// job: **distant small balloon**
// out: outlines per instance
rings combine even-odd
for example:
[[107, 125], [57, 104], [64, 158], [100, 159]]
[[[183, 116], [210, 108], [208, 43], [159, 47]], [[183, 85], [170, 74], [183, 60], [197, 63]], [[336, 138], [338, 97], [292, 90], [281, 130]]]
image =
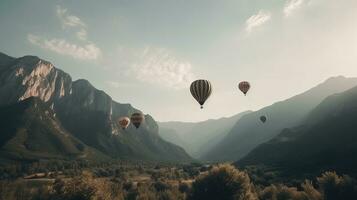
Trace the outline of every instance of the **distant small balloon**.
[[191, 83], [190, 90], [190, 91], [192, 95], [201, 106], [201, 110], [202, 109], [205, 102], [210, 96], [212, 92], [212, 88], [211, 83], [207, 80], [206, 80], [200, 79], [202, 80], [197, 80]]
[[141, 124], [144, 120], [144, 115], [141, 113], [133, 113], [131, 116], [131, 121], [133, 125], [137, 128], [139, 128]]
[[122, 129], [124, 130], [128, 127], [130, 123], [130, 119], [127, 117], [120, 117], [118, 121], [119, 124]]
[[264, 124], [266, 122], [267, 118], [267, 117], [263, 115], [263, 116], [260, 117], [260, 119]]
[[246, 95], [250, 88], [250, 83], [246, 81], [243, 81], [239, 83], [238, 87], [240, 90], [241, 91], [242, 91], [244, 95]]

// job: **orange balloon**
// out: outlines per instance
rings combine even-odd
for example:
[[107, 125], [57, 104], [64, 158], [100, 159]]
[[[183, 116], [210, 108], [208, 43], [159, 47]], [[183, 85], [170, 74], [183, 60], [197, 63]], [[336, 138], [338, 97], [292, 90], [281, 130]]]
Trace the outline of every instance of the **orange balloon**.
[[130, 119], [127, 117], [122, 117], [120, 118], [119, 118], [118, 122], [121, 128], [124, 130], [128, 127], [130, 123]]

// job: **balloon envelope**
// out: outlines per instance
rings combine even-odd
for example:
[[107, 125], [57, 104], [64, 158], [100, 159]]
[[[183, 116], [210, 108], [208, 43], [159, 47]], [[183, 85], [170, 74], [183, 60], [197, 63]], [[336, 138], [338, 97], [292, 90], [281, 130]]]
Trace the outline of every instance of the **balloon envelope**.
[[122, 129], [126, 129], [129, 125], [130, 123], [130, 119], [127, 117], [123, 117], [119, 118], [118, 122], [120, 126]]
[[144, 115], [141, 113], [133, 113], [131, 116], [131, 121], [133, 125], [137, 128], [139, 128], [141, 124], [144, 120]]
[[250, 88], [250, 83], [246, 81], [243, 81], [239, 83], [238, 87], [240, 90], [241, 91], [245, 94], [243, 95], [246, 95]]
[[205, 102], [210, 96], [212, 92], [212, 88], [211, 83], [207, 80], [199, 79], [201, 80], [197, 80], [191, 83], [190, 90], [190, 91], [192, 95], [201, 106], [201, 110], [202, 109]]
[[261, 116], [260, 119], [263, 123], [265, 123], [267, 119], [266, 116]]

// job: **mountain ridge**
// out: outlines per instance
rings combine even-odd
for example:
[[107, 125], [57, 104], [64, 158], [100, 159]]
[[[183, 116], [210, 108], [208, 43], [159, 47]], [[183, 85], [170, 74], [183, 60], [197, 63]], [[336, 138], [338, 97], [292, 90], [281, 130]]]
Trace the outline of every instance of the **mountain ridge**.
[[45, 103], [48, 107], [54, 111], [56, 117], [64, 128], [73, 136], [88, 145], [113, 158], [178, 161], [191, 159], [183, 149], [160, 138], [158, 134], [158, 126], [153, 118], [149, 115], [145, 115], [146, 119], [138, 130], [130, 126], [125, 132], [120, 128], [117, 122], [118, 118], [122, 116], [129, 116], [134, 112], [142, 112], [128, 104], [122, 104], [115, 101], [107, 94], [104, 91], [96, 89], [88, 80], [80, 79], [73, 81], [70, 75], [57, 68], [50, 62], [43, 60], [36, 56], [25, 56], [18, 58], [12, 58], [3, 54], [0, 58], [0, 63], [6, 63], [0, 67], [0, 106], [5, 106], [17, 103], [25, 100], [31, 97], [36, 97]]
[[[249, 114], [243, 116], [234, 126], [224, 139], [218, 145], [202, 156], [202, 160], [217, 161], [233, 161], [238, 160], [249, 153], [252, 150], [260, 144], [268, 141], [273, 138], [283, 130], [284, 128], [296, 126], [307, 116], [309, 112], [317, 106], [323, 99], [332, 94], [338, 93], [349, 89], [357, 85], [357, 78], [346, 78], [342, 76], [338, 76], [336, 77], [332, 77], [305, 92], [294, 96], [283, 101], [280, 101]], [[260, 115], [266, 115], [268, 119], [266, 123], [262, 124], [259, 120]]]
[[203, 121], [197, 122], [159, 122], [160, 132], [159, 132], [162, 137], [171, 142], [181, 146], [193, 157], [198, 158], [207, 151], [218, 143], [228, 132], [232, 127], [240, 118], [246, 114], [250, 113], [252, 111], [246, 111], [237, 114], [230, 117], [224, 117], [217, 119], [211, 119]]
[[239, 166], [254, 165], [258, 164], [261, 165], [278, 167], [284, 171], [293, 171], [301, 173], [313, 172], [325, 170], [338, 170], [351, 173], [356, 173], [357, 162], [355, 155], [357, 152], [357, 127], [354, 120], [357, 116], [357, 107], [355, 102], [357, 101], [357, 86], [342, 93], [332, 95], [324, 99], [309, 115], [299, 126], [285, 129], [279, 135], [267, 142], [260, 145], [243, 158], [235, 163]]

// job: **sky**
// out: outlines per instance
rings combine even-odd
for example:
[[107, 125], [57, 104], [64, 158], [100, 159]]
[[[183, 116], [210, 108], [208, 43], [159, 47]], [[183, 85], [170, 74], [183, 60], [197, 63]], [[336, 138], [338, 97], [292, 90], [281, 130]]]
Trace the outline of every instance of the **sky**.
[[[58, 68], [70, 74], [74, 80], [82, 78], [89, 80], [94, 86], [106, 92], [115, 100], [121, 103], [129, 103], [142, 111], [151, 115], [158, 121], [199, 121], [230, 116], [246, 110], [257, 110], [305, 91], [333, 76], [357, 77], [357, 0], [169, 0], [78, 0], [74, 1], [66, 0], [47, 1], [41, 0], [0, 0], [0, 51], [14, 57], [34, 55], [51, 62]], [[196, 79], [207, 79], [212, 83], [213, 91], [202, 111], [189, 92], [190, 83]], [[247, 96], [241, 95], [237, 86], [239, 81], [249, 81], [252, 87]]]

